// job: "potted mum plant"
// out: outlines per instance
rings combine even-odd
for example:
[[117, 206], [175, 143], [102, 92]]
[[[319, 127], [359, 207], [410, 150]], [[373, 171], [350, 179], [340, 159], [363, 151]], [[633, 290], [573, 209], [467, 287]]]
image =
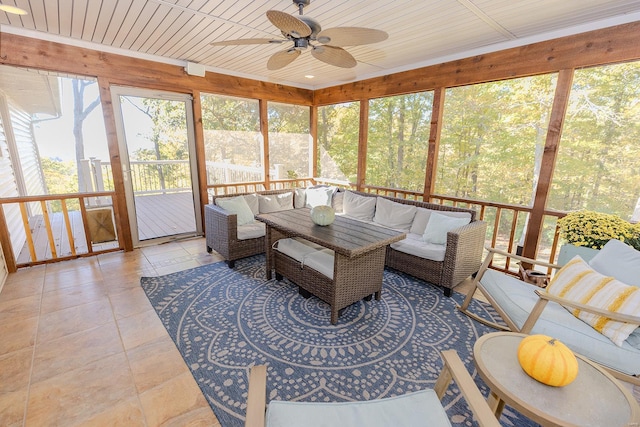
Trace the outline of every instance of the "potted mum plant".
[[558, 220], [559, 233], [565, 244], [561, 247], [558, 261], [561, 265], [578, 254], [588, 262], [609, 240], [616, 239], [628, 244], [636, 249], [640, 250], [640, 224], [632, 224], [615, 215], [585, 210], [569, 212], [565, 217]]

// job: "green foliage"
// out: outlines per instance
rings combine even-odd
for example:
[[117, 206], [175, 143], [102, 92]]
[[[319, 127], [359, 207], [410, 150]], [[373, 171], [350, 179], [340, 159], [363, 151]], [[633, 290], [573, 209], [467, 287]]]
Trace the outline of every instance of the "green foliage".
[[208, 162], [228, 162], [234, 165], [259, 167], [263, 166], [262, 143], [262, 137], [260, 130], [259, 104], [257, 100], [243, 99], [202, 93], [201, 99], [205, 149], [205, 157]]
[[42, 158], [40, 159], [47, 189], [49, 194], [55, 194], [78, 193], [78, 184], [76, 164], [73, 160], [63, 161], [59, 159], [51, 158]]
[[521, 205], [530, 205], [540, 168], [540, 162], [544, 145], [553, 96], [555, 75], [545, 75], [446, 89], [442, 134], [440, 144], [436, 185], [436, 192], [445, 195]]
[[269, 155], [270, 167], [273, 168], [277, 165], [282, 165], [288, 172], [288, 176], [292, 176], [292, 172], [297, 176], [310, 176], [310, 151], [311, 147], [310, 124], [310, 107], [289, 104], [273, 103], [268, 103]]
[[558, 156], [548, 206], [555, 209], [567, 211], [585, 209], [615, 214], [627, 219], [632, 212], [639, 195], [638, 184], [640, 180], [640, 102], [640, 62], [635, 62], [576, 70]]
[[318, 108], [318, 175], [325, 178], [355, 182], [357, 177], [358, 158], [359, 124], [360, 107], [358, 102], [347, 103], [324, 106]]
[[369, 124], [367, 154], [367, 184], [391, 188], [399, 188], [417, 191], [421, 191], [424, 187], [432, 105], [433, 101], [433, 92], [424, 92], [377, 99], [369, 101]]

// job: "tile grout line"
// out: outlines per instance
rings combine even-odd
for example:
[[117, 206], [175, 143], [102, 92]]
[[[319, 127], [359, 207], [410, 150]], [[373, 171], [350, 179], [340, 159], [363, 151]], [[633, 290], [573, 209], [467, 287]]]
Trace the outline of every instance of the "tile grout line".
[[22, 419], [22, 426], [26, 427], [27, 417], [31, 391], [35, 362], [35, 357], [36, 347], [38, 343], [38, 338], [39, 332], [42, 313], [42, 307], [44, 292], [46, 277], [46, 265], [45, 267], [42, 279], [42, 286], [39, 293], [40, 297], [38, 307], [37, 319], [34, 337], [34, 342], [32, 348], [31, 361], [29, 373], [29, 379], [27, 383], [27, 390]]

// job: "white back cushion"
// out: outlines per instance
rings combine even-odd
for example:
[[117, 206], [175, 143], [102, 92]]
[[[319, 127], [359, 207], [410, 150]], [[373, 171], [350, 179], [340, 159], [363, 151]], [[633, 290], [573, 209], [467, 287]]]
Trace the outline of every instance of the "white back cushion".
[[[591, 268], [580, 256], [576, 256], [557, 272], [546, 289], [548, 293], [576, 302], [614, 312], [635, 316], [640, 316], [640, 288], [627, 285], [610, 276], [603, 275]], [[567, 308], [571, 313], [613, 341], [616, 345], [621, 346], [627, 338], [639, 325], [616, 321], [584, 311]]]
[[376, 197], [363, 196], [346, 190], [344, 197], [343, 204], [343, 211], [345, 215], [364, 221], [372, 221], [376, 207]]
[[589, 261], [589, 265], [598, 272], [606, 276], [611, 276], [626, 284], [636, 286], [640, 286], [640, 252], [628, 245], [616, 239], [608, 241], [603, 248]]
[[260, 213], [259, 208], [258, 195], [255, 193], [251, 193], [253, 194], [244, 195], [245, 200], [249, 206], [254, 215], [256, 215]]
[[216, 198], [216, 204], [220, 207], [228, 211], [233, 214], [237, 214], [237, 225], [242, 225], [250, 223], [254, 221], [254, 215], [250, 207], [243, 196], [234, 196], [236, 197], [222, 198]]
[[376, 203], [375, 214], [373, 218], [373, 222], [397, 230], [408, 231], [416, 214], [417, 207], [413, 205], [404, 204], [392, 201], [382, 197], [376, 197]]
[[282, 193], [284, 194], [264, 195], [258, 195], [259, 207], [259, 213], [269, 213], [289, 209], [293, 209], [293, 193]]
[[432, 212], [431, 214], [423, 235], [423, 240], [427, 243], [446, 245], [447, 233], [450, 231], [467, 224], [470, 222], [470, 218], [459, 218], [443, 215], [437, 212]]
[[442, 215], [459, 218], [468, 218], [470, 223], [471, 218], [471, 214], [467, 212], [444, 211], [440, 211], [424, 208], [418, 207], [411, 227], [409, 232], [416, 234], [423, 235], [432, 212], [436, 212]]
[[316, 206], [323, 205], [332, 206], [332, 199], [333, 195], [337, 189], [337, 187], [318, 187], [316, 188], [307, 188], [305, 192], [306, 200], [305, 207], [312, 208]]

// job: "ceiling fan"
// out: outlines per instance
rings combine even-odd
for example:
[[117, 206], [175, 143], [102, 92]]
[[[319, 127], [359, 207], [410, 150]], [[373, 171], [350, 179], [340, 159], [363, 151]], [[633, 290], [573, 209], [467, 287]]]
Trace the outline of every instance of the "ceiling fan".
[[354, 68], [357, 64], [356, 59], [342, 47], [347, 46], [354, 46], [380, 42], [389, 38], [386, 32], [376, 29], [356, 27], [337, 27], [323, 30], [316, 20], [303, 14], [304, 7], [310, 4], [310, 0], [292, 0], [299, 10], [299, 17], [275, 10], [267, 10], [266, 15], [270, 22], [282, 32], [283, 39], [254, 38], [231, 40], [210, 43], [215, 46], [245, 45], [256, 44], [277, 44], [287, 42], [293, 42], [293, 46], [272, 55], [267, 62], [267, 69], [272, 70], [278, 70], [290, 64], [307, 48], [311, 48], [311, 53], [316, 59], [331, 65], [344, 68]]

